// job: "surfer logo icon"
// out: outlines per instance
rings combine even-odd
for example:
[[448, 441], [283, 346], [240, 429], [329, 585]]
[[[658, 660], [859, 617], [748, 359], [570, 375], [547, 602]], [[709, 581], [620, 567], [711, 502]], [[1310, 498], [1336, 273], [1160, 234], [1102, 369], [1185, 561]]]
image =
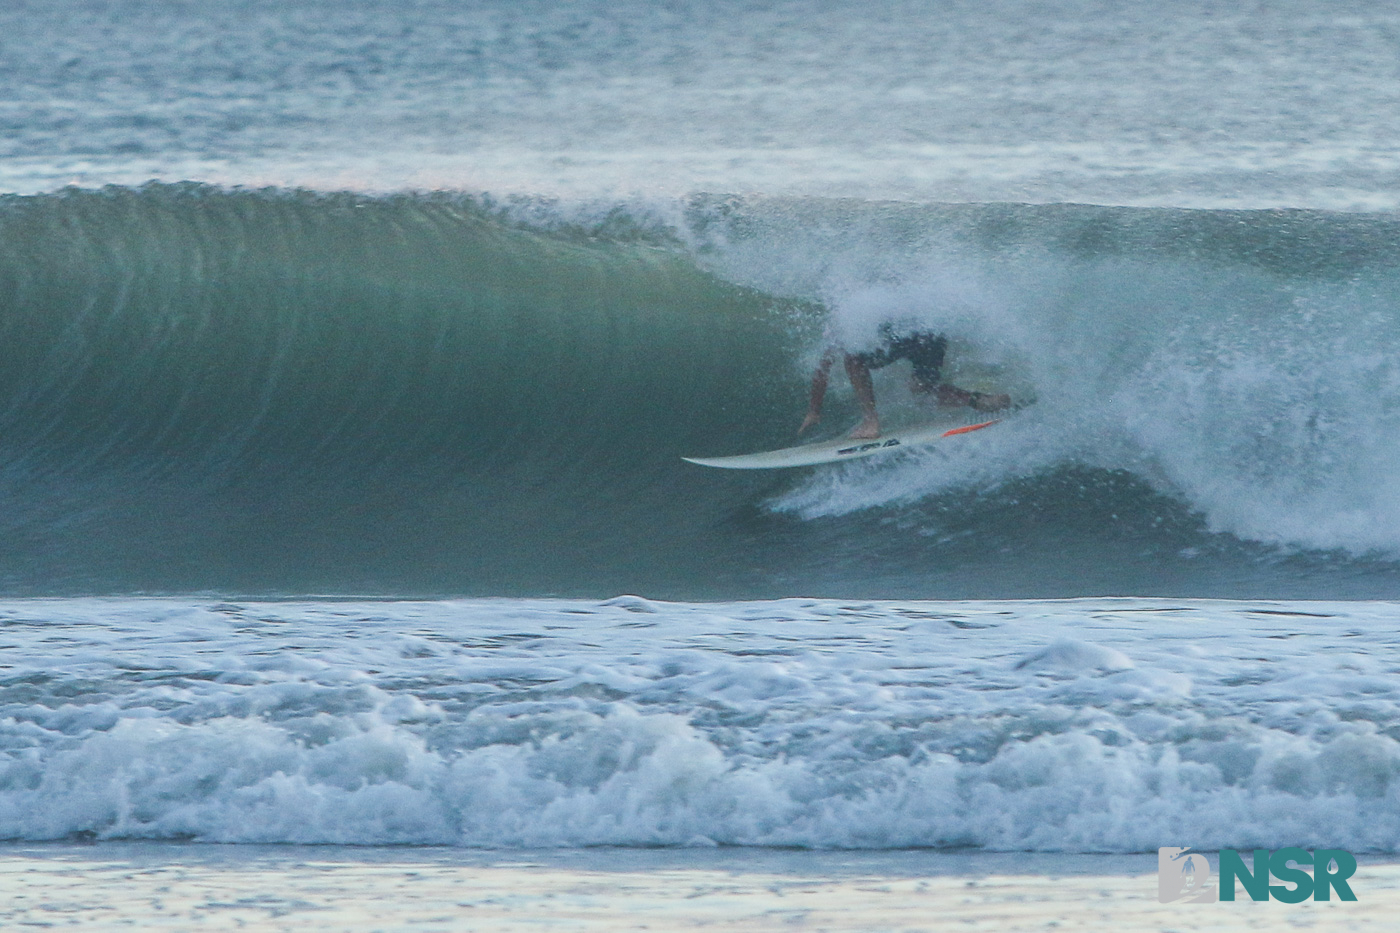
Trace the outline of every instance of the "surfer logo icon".
[[1158, 881], [1160, 903], [1215, 903], [1218, 899], [1218, 886], [1211, 883], [1211, 866], [1205, 854], [1191, 852], [1189, 847], [1160, 847], [1159, 852]]
[[886, 441], [877, 441], [870, 443], [841, 449], [836, 452], [840, 455], [848, 455], [854, 453], [863, 453], [872, 450], [898, 446], [902, 443], [897, 437]]

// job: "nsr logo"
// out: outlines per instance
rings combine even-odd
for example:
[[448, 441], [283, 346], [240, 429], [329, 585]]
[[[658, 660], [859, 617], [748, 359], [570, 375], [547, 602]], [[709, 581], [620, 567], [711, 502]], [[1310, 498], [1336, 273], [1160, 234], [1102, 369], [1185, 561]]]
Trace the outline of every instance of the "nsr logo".
[[[1310, 898], [1316, 901], [1330, 901], [1333, 889], [1340, 901], [1355, 901], [1356, 897], [1347, 881], [1357, 870], [1357, 861], [1348, 851], [1337, 849], [1319, 849], [1312, 853], [1294, 846], [1276, 850], [1254, 849], [1252, 870], [1236, 850], [1222, 849], [1219, 854], [1218, 884], [1211, 884], [1212, 866], [1204, 854], [1190, 851], [1189, 847], [1161, 847], [1159, 851], [1159, 902], [1164, 903], [1184, 902], [1197, 903], [1233, 902], [1236, 898], [1236, 882], [1243, 886], [1252, 901], [1267, 901], [1270, 897], [1285, 903], [1299, 903]], [[1270, 875], [1282, 883], [1270, 884]], [[1301, 866], [1313, 866], [1310, 874]]]

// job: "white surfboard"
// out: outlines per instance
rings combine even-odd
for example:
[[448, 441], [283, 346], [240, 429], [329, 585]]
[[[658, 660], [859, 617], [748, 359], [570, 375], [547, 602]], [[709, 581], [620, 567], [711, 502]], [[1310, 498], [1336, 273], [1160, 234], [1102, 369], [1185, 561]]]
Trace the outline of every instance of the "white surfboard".
[[770, 469], [807, 466], [851, 460], [907, 449], [974, 432], [998, 423], [1001, 418], [978, 423], [951, 425], [947, 422], [925, 424], [888, 432], [875, 439], [861, 440], [846, 438], [750, 454], [712, 458], [682, 457], [686, 461], [703, 466], [733, 469]]

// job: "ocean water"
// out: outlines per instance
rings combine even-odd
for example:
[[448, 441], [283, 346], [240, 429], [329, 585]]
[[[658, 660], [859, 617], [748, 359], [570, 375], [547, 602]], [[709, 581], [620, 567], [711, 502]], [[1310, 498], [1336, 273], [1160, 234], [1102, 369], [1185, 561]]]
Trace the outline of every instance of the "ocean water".
[[0, 775], [0, 835], [13, 839], [157, 839], [217, 842], [502, 847], [772, 846], [807, 848], [983, 848], [996, 851], [1141, 852], [1182, 837], [1203, 848], [1303, 845], [1392, 853], [1400, 833], [1394, 776], [1400, 769], [1400, 695], [1395, 604], [1118, 599], [918, 602], [792, 599], [693, 604], [620, 597], [608, 600], [318, 601], [265, 602], [152, 599], [13, 601], [0, 605], [11, 665], [1, 695], [6, 761]]
[[[1138, 852], [1164, 845], [1251, 847], [1307, 843], [1389, 854], [1400, 848], [1395, 622], [1400, 618], [1400, 155], [1400, 13], [1372, 4], [1294, 0], [1255, 5], [989, 2], [399, 2], [88, 0], [0, 7], [0, 736], [0, 838], [526, 847], [711, 845]], [[833, 334], [854, 347], [893, 317], [948, 334], [950, 380], [1017, 400], [1003, 423], [941, 446], [822, 469], [741, 475], [681, 461], [787, 444], [802, 418], [810, 370]], [[928, 417], [893, 366], [875, 384], [886, 424]], [[849, 387], [835, 378], [823, 431], [837, 437], [858, 419]]]

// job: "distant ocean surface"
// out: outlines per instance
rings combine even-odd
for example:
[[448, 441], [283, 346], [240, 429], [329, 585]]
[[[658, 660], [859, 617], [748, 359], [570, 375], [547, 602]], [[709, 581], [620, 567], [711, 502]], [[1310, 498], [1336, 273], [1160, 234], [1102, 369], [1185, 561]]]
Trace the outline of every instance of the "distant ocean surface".
[[[1400, 11], [1365, 3], [839, 2], [79, 2], [0, 6], [0, 636], [0, 839], [135, 838], [348, 844], [942, 846], [1077, 852], [1297, 843], [1400, 851], [1400, 684], [1393, 638], [1400, 579]], [[806, 406], [807, 378], [832, 333], [856, 345], [892, 316], [947, 333], [952, 382], [1011, 394], [1021, 407], [1002, 424], [941, 446], [824, 469], [741, 475], [681, 461], [789, 444]], [[892, 366], [875, 383], [887, 425], [926, 416]], [[856, 404], [839, 372], [823, 431], [833, 438], [856, 423]]]

